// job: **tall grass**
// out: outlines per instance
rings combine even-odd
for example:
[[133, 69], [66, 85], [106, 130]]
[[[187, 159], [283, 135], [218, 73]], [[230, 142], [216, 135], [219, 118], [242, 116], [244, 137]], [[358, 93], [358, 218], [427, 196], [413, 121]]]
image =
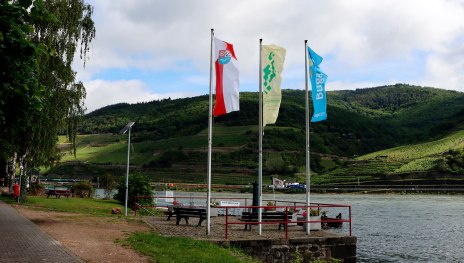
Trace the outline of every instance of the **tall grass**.
[[175, 263], [179, 262], [192, 263], [200, 262], [219, 263], [224, 263], [259, 262], [237, 250], [224, 248], [208, 241], [193, 240], [189, 238], [177, 237], [163, 237], [156, 233], [148, 232], [139, 233], [132, 234], [129, 238], [122, 242], [145, 255], [149, 256], [154, 262], [161, 263]]

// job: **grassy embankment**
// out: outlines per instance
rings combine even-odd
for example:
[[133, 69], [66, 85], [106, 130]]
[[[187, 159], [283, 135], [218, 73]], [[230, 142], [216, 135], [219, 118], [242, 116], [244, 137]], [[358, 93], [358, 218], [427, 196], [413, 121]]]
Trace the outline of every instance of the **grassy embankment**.
[[341, 184], [346, 183], [356, 183], [359, 176], [361, 182], [373, 184], [389, 182], [391, 183], [414, 179], [418, 184], [422, 180], [445, 180], [464, 181], [463, 176], [446, 174], [445, 178], [420, 177], [414, 178], [415, 175], [428, 172], [432, 170], [442, 161], [450, 150], [462, 150], [464, 147], [464, 129], [453, 133], [443, 138], [428, 142], [397, 147], [364, 155], [356, 158], [356, 159], [347, 163], [345, 167], [324, 175], [317, 176], [316, 180], [324, 180], [329, 176], [332, 182]]
[[[238, 262], [258, 262], [243, 254], [238, 250], [232, 248], [228, 249], [206, 241], [199, 241], [188, 238], [170, 237], [161, 237], [157, 232], [149, 231], [151, 232], [135, 233], [130, 235], [126, 240], [120, 241], [121, 244], [126, 245], [143, 254], [148, 256], [155, 262], [161, 263], [174, 262]], [[104, 200], [81, 198], [62, 198], [58, 199], [54, 198], [38, 197], [28, 197], [26, 202], [20, 204], [31, 208], [49, 211], [77, 213], [75, 215], [105, 216], [113, 218], [117, 217], [120, 220], [128, 220], [123, 216], [117, 216], [109, 214], [112, 208], [117, 207], [123, 209], [123, 206], [113, 200]], [[15, 203], [14, 200], [4, 197], [0, 197], [0, 200], [10, 203]], [[134, 219], [130, 216], [128, 222]]]

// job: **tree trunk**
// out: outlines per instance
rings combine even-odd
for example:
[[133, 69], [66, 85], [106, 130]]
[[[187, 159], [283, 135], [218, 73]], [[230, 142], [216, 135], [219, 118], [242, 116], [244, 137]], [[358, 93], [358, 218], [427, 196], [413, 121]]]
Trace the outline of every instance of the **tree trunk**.
[[8, 169], [8, 164], [7, 167], [7, 173], [9, 180], [9, 191], [11, 192], [13, 191], [13, 187], [16, 173], [16, 162], [17, 154], [15, 151], [14, 154], [11, 160], [11, 165], [9, 168], [11, 169]]
[[22, 155], [19, 157], [19, 161], [20, 173], [22, 174], [21, 178], [20, 191], [20, 196], [24, 199], [27, 193], [27, 161], [26, 163], [27, 150], [26, 153]]

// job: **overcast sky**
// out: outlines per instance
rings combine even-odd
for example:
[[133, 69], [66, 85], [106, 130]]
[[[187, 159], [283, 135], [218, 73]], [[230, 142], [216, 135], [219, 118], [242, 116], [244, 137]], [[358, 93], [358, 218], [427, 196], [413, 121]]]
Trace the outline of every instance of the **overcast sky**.
[[232, 1], [214, 0], [97, 0], [87, 1], [93, 5], [97, 34], [85, 68], [76, 59], [75, 68], [78, 80], [84, 81], [87, 91], [86, 106], [89, 112], [107, 105], [123, 102], [133, 103], [150, 101], [155, 99], [187, 97], [208, 94], [209, 83], [210, 29], [215, 28], [215, 36], [234, 45], [235, 53], [240, 64], [240, 91], [258, 91], [258, 68], [259, 38], [263, 38], [263, 44], [274, 44], [284, 47], [287, 51], [283, 74], [282, 88], [295, 89], [304, 89], [304, 39], [324, 60], [320, 67], [328, 76], [327, 90], [353, 89], [400, 83], [405, 83], [454, 90], [464, 91], [464, 0], [389, 0], [383, 1], [361, 0], [236, 0]]

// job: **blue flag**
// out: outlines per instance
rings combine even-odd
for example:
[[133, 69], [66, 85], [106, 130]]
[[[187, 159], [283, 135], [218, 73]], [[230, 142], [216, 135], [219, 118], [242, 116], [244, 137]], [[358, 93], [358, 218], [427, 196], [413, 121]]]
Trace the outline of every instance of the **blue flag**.
[[327, 79], [327, 75], [319, 69], [319, 65], [322, 61], [322, 57], [321, 57], [308, 47], [308, 56], [310, 64], [310, 68], [309, 70], [312, 89], [312, 96], [314, 112], [310, 122], [317, 122], [322, 121], [327, 119], [327, 115], [326, 111], [327, 105], [325, 86]]
[[310, 64], [310, 66], [314, 66], [318, 67], [321, 62], [322, 62], [323, 58], [316, 53], [309, 47], [308, 48], [308, 53]]

